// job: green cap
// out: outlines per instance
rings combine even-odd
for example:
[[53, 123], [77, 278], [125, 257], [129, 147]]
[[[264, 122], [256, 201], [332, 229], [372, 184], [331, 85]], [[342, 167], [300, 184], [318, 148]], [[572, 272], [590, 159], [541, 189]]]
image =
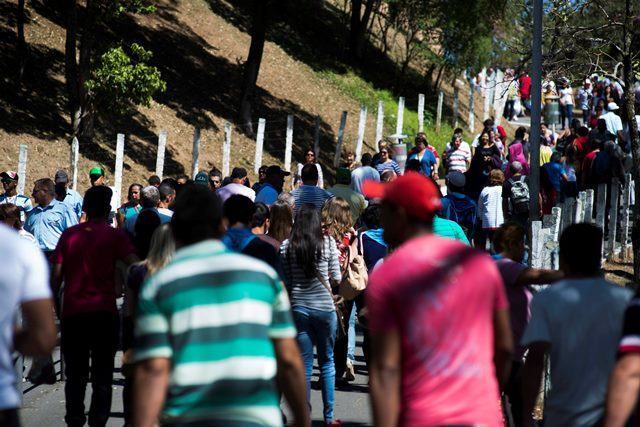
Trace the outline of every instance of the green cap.
[[104, 169], [98, 166], [97, 166], [90, 169], [89, 174], [90, 176], [95, 175], [100, 176], [104, 176], [105, 174]]

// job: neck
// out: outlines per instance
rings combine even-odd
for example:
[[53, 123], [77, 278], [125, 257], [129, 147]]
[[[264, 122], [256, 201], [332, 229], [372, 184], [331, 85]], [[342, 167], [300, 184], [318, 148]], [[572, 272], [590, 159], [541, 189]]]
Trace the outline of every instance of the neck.
[[243, 181], [242, 179], [233, 179], [232, 182], [236, 184], [241, 184], [241, 185], [243, 184], [242, 180]]
[[266, 234], [267, 231], [265, 226], [259, 226], [251, 229], [252, 233], [258, 235]]
[[54, 199], [53, 197], [52, 197], [45, 200], [44, 198], [42, 201], [43, 202], [38, 204], [42, 207], [45, 207], [51, 204]]
[[159, 206], [157, 207], [167, 209], [169, 204], [170, 203], [164, 202], [160, 202]]
[[309, 181], [305, 182], [303, 180], [303, 185], [310, 186], [317, 186], [317, 181], [313, 182]]
[[17, 189], [15, 188], [8, 190], [5, 191], [5, 195], [9, 197], [12, 197], [16, 195], [17, 193]]

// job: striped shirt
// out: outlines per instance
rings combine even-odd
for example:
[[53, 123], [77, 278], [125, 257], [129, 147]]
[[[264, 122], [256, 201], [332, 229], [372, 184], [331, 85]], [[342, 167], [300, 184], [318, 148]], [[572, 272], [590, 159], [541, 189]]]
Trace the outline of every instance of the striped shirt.
[[[289, 240], [285, 240], [282, 245], [280, 251], [283, 261], [286, 280], [286, 284], [291, 296], [291, 303], [293, 307], [299, 306], [324, 311], [334, 311], [334, 306], [333, 299], [326, 287], [315, 274], [312, 278], [307, 278], [304, 272], [295, 261], [295, 254], [288, 252], [289, 244]], [[328, 285], [330, 278], [336, 281], [341, 281], [341, 274], [339, 262], [339, 255], [336, 244], [333, 238], [325, 235], [323, 244], [321, 257], [317, 260], [316, 267], [319, 274]]]
[[220, 241], [207, 240], [182, 249], [176, 253], [172, 262], [144, 283], [140, 294], [134, 354], [135, 362], [153, 358], [169, 358], [171, 362], [170, 382], [163, 410], [163, 425], [197, 422], [203, 425], [249, 425], [278, 426], [282, 425], [278, 394], [275, 382], [277, 363], [271, 338], [295, 338], [296, 330], [292, 322], [288, 298], [275, 271], [264, 263], [241, 254], [228, 251]]
[[392, 170], [399, 176], [401, 175], [401, 171], [398, 164], [395, 160], [390, 160], [389, 162], [379, 163], [378, 163], [374, 166], [381, 176], [385, 170]]
[[290, 192], [295, 198], [295, 212], [297, 212], [298, 208], [305, 204], [309, 204], [315, 206], [317, 210], [321, 210], [326, 200], [334, 196], [323, 189], [315, 186], [305, 185], [301, 185], [300, 187]]
[[472, 160], [471, 150], [469, 144], [463, 141], [458, 148], [456, 148], [447, 143], [446, 153], [447, 171], [458, 171], [464, 173], [468, 170], [467, 164]]

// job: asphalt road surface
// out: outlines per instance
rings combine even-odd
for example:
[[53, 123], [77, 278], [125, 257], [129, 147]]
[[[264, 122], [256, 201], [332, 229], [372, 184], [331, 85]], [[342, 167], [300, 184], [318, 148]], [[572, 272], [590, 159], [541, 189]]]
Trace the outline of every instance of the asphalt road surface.
[[[64, 382], [59, 381], [53, 385], [46, 385], [34, 386], [26, 380], [22, 383], [23, 397], [23, 407], [21, 413], [22, 425], [26, 427], [58, 427], [65, 426], [64, 420], [65, 408]], [[344, 426], [365, 426], [372, 425], [368, 389], [368, 378], [360, 345], [362, 337], [358, 337], [358, 343], [355, 366], [357, 377], [355, 382], [347, 384], [337, 381], [335, 396], [335, 417], [343, 422]], [[111, 416], [107, 424], [108, 427], [118, 427], [124, 425], [122, 398], [122, 391], [124, 380], [120, 371], [121, 352], [116, 354], [116, 367], [114, 375], [113, 400], [111, 411]], [[316, 365], [312, 382], [312, 413], [313, 425], [323, 425], [322, 414], [322, 401], [320, 387], [318, 379], [318, 370]], [[60, 372], [59, 350], [55, 349], [54, 358], [56, 370]], [[89, 385], [86, 392], [85, 406], [88, 411], [92, 387]], [[290, 412], [285, 407], [285, 413]]]

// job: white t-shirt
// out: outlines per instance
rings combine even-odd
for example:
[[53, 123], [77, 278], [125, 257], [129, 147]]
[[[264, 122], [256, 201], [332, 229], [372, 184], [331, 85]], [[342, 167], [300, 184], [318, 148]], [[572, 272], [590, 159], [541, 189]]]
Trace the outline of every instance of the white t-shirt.
[[248, 187], [242, 184], [235, 183], [231, 183], [217, 190], [217, 193], [220, 198], [223, 204], [227, 199], [233, 195], [239, 194], [245, 196], [254, 201], [256, 196], [255, 191]]
[[0, 225], [0, 282], [0, 345], [0, 410], [6, 409], [17, 408], [21, 405], [21, 395], [17, 388], [17, 376], [13, 366], [11, 354], [13, 350], [13, 332], [18, 310], [21, 304], [31, 301], [51, 298], [48, 266], [42, 253], [37, 246], [21, 237], [17, 232], [3, 225]]
[[605, 120], [608, 131], [617, 137], [617, 132], [623, 130], [623, 127], [621, 119], [618, 115], [613, 112], [608, 112], [599, 118]]
[[487, 186], [482, 191], [479, 197], [478, 204], [478, 216], [481, 220], [483, 229], [496, 229], [504, 223], [504, 219], [502, 205], [502, 186]]
[[462, 141], [460, 145], [457, 149], [451, 146], [451, 143], [448, 143], [446, 147], [446, 159], [448, 171], [458, 171], [464, 174], [467, 170], [467, 165], [469, 161], [470, 163], [472, 157], [470, 148], [468, 143]]
[[573, 95], [573, 89], [569, 88], [565, 88], [560, 91], [560, 103], [563, 105], [572, 105], [574, 104]]

